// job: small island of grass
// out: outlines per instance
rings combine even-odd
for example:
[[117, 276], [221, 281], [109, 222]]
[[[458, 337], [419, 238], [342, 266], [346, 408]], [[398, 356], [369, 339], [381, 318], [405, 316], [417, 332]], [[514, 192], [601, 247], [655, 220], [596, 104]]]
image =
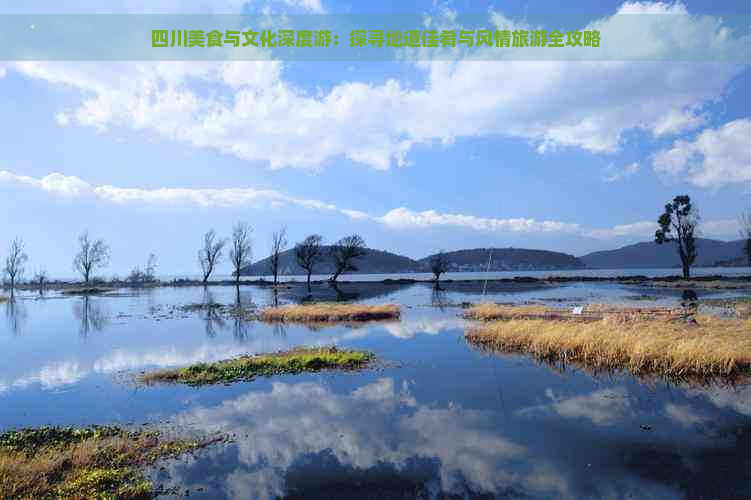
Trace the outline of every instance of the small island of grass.
[[181, 368], [159, 370], [141, 375], [140, 380], [147, 384], [159, 382], [199, 385], [251, 380], [258, 376], [266, 377], [285, 374], [294, 374], [334, 369], [355, 370], [363, 368], [375, 358], [371, 352], [351, 350], [342, 350], [332, 347], [330, 348], [300, 348], [284, 352], [241, 357], [212, 363], [201, 363]]
[[497, 320], [470, 327], [464, 336], [470, 343], [487, 350], [508, 353], [523, 353], [553, 364], [575, 364], [596, 372], [608, 372], [626, 370], [637, 375], [659, 375], [672, 379], [733, 378], [751, 376], [751, 319], [725, 319], [707, 315], [697, 315], [691, 318], [680, 317], [676, 314], [659, 314], [629, 313], [622, 310], [616, 312], [603, 312], [598, 320], [594, 315], [590, 321], [572, 321], [567, 318], [526, 318], [512, 317], [506, 320]]
[[97, 499], [136, 499], [153, 498], [156, 493], [154, 485], [143, 476], [141, 469], [161, 458], [175, 457], [206, 445], [193, 441], [163, 438], [158, 431], [146, 430], [128, 430], [118, 427], [103, 427], [95, 426], [82, 428], [62, 427], [46, 427], [8, 431], [0, 435], [0, 498], [38, 499], [44, 498]]
[[370, 305], [362, 304], [347, 304], [322, 302], [308, 305], [293, 305], [269, 308], [262, 311], [259, 317], [262, 321], [271, 322], [323, 323], [352, 322], [360, 322], [381, 320], [398, 319], [400, 315], [399, 305], [391, 304]]

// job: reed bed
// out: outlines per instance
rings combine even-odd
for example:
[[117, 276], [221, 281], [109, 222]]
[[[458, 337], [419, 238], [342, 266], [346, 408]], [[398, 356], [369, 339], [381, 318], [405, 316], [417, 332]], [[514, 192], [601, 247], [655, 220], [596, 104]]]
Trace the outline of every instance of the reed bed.
[[580, 365], [597, 372], [625, 370], [638, 375], [659, 375], [674, 379], [692, 379], [704, 377], [731, 378], [751, 374], [751, 319], [724, 319], [712, 316], [697, 315], [694, 322], [665, 318], [648, 319], [616, 313], [597, 321], [579, 322], [560, 320], [535, 319], [496, 321], [471, 327], [465, 334], [466, 340], [477, 346], [498, 352], [530, 354], [538, 360], [564, 364], [571, 363]]
[[143, 374], [139, 377], [141, 382], [148, 384], [159, 382], [176, 383], [183, 383], [191, 385], [199, 385], [253, 380], [257, 376], [270, 376], [284, 374], [293, 374], [335, 369], [354, 370], [363, 368], [375, 358], [372, 353], [364, 351], [342, 350], [332, 347], [330, 348], [299, 348], [284, 352], [242, 357], [211, 363], [201, 363], [181, 368], [159, 370]]
[[394, 319], [398, 319], [400, 315], [399, 305], [391, 304], [374, 305], [329, 303], [317, 303], [308, 305], [293, 305], [269, 308], [261, 312], [259, 317], [262, 321], [271, 322], [323, 323], [352, 322], [359, 322]]
[[54, 426], [10, 431], [0, 435], [0, 498], [37, 499], [44, 498], [87, 499], [135, 499], [154, 498], [155, 486], [141, 474], [140, 469], [160, 458], [177, 456], [205, 445], [196, 442], [163, 438], [158, 432], [142, 430], [130, 431], [116, 427], [59, 428]]
[[664, 318], [669, 319], [676, 319], [683, 316], [683, 311], [679, 309], [659, 307], [625, 307], [597, 304], [591, 304], [584, 307], [580, 314], [575, 314], [569, 309], [554, 308], [541, 305], [515, 305], [493, 304], [478, 304], [467, 309], [464, 313], [464, 318], [485, 321], [534, 320], [549, 320], [583, 322], [599, 321], [607, 317], [615, 317], [620, 321]]

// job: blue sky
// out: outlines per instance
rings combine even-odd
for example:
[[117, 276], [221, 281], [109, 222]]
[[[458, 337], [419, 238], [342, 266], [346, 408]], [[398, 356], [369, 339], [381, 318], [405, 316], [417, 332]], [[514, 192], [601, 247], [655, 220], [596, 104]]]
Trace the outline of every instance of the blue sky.
[[[330, 242], [357, 231], [370, 246], [418, 257], [443, 249], [489, 246], [541, 248], [580, 254], [650, 239], [661, 207], [676, 194], [690, 193], [701, 210], [704, 236], [728, 240], [739, 238], [738, 217], [751, 207], [751, 99], [751, 75], [746, 64], [699, 62], [291, 62], [96, 63], [0, 62], [0, 129], [4, 139], [0, 154], [0, 205], [3, 240], [21, 236], [27, 243], [29, 273], [40, 267], [57, 276], [70, 276], [77, 235], [84, 231], [110, 242], [113, 260], [104, 274], [124, 274], [156, 252], [164, 274], [193, 274], [197, 268], [195, 256], [203, 233], [212, 227], [225, 236], [239, 219], [252, 224], [255, 257], [267, 256], [272, 231], [285, 225], [292, 243], [315, 231]], [[218, 2], [159, 2], [159, 12], [254, 12], [260, 9], [293, 13], [419, 12], [441, 19], [456, 13], [495, 14], [517, 24], [527, 15], [575, 13], [605, 24], [615, 12], [691, 13], [675, 33], [730, 46], [749, 41], [738, 33], [722, 31], [750, 9], [745, 1], [669, 3], [578, 2], [563, 12], [559, 2], [417, 2], [406, 11], [405, 2], [383, 2], [364, 11], [360, 3], [306, 0], [253, 3], [225, 0]], [[151, 2], [0, 2], [0, 12], [155, 12]], [[662, 40], [645, 37], [637, 41], [649, 51]]]

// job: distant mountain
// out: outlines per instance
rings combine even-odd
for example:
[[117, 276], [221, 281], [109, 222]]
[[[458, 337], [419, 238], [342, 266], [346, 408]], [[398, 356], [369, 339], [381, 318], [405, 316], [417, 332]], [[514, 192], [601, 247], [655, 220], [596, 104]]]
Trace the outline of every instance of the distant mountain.
[[[359, 270], [354, 274], [385, 274], [419, 272], [424, 270], [418, 262], [410, 258], [384, 251], [372, 249], [366, 249], [366, 255], [356, 260]], [[280, 275], [304, 275], [305, 271], [297, 265], [293, 248], [280, 254]], [[247, 276], [269, 276], [271, 271], [269, 256], [242, 269], [241, 274]], [[334, 269], [328, 254], [331, 246], [324, 246], [322, 260], [314, 267], [314, 274], [332, 274]]]
[[[469, 249], [444, 253], [449, 262], [449, 271], [479, 272], [488, 270], [495, 271], [546, 270], [582, 269], [586, 266], [578, 259], [572, 255], [544, 250], [535, 250], [511, 248], [483, 248], [479, 249]], [[434, 256], [429, 256], [418, 261], [427, 268], [430, 260]], [[489, 269], [488, 267], [489, 257], [492, 253]]]
[[[653, 242], [642, 242], [614, 250], [594, 252], [578, 258], [589, 268], [599, 269], [638, 268], [665, 268], [680, 267], [681, 263], [675, 243], [659, 245]], [[721, 261], [732, 261], [743, 255], [744, 241], [742, 240], [728, 242], [716, 240], [699, 238], [697, 242], [698, 257], [693, 266], [712, 266]]]

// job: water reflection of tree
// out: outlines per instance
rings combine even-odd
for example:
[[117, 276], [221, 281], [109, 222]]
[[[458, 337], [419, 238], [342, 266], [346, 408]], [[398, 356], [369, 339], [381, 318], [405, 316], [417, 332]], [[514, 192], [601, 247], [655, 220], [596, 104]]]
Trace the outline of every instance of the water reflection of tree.
[[19, 335], [23, 329], [23, 325], [26, 319], [26, 312], [25, 307], [22, 302], [13, 295], [5, 304], [5, 312], [7, 324], [10, 331], [15, 335]]
[[449, 305], [447, 299], [445, 290], [441, 288], [437, 282], [432, 289], [431, 298], [431, 305], [438, 308], [442, 311]]
[[92, 331], [97, 332], [101, 332], [106, 328], [108, 321], [99, 301], [88, 296], [83, 296], [76, 303], [74, 307], [74, 314], [79, 321], [79, 332], [82, 337], [87, 337]]
[[206, 311], [205, 322], [205, 335], [210, 338], [215, 338], [218, 330], [224, 330], [226, 327], [226, 322], [222, 316], [217, 303], [215, 303], [212, 292], [206, 287], [204, 288], [203, 303]]
[[243, 301], [239, 288], [237, 288], [236, 293], [235, 302], [232, 313], [233, 323], [233, 335], [236, 340], [240, 342], [244, 342], [247, 340], [251, 325], [246, 308], [252, 304], [252, 297]]

